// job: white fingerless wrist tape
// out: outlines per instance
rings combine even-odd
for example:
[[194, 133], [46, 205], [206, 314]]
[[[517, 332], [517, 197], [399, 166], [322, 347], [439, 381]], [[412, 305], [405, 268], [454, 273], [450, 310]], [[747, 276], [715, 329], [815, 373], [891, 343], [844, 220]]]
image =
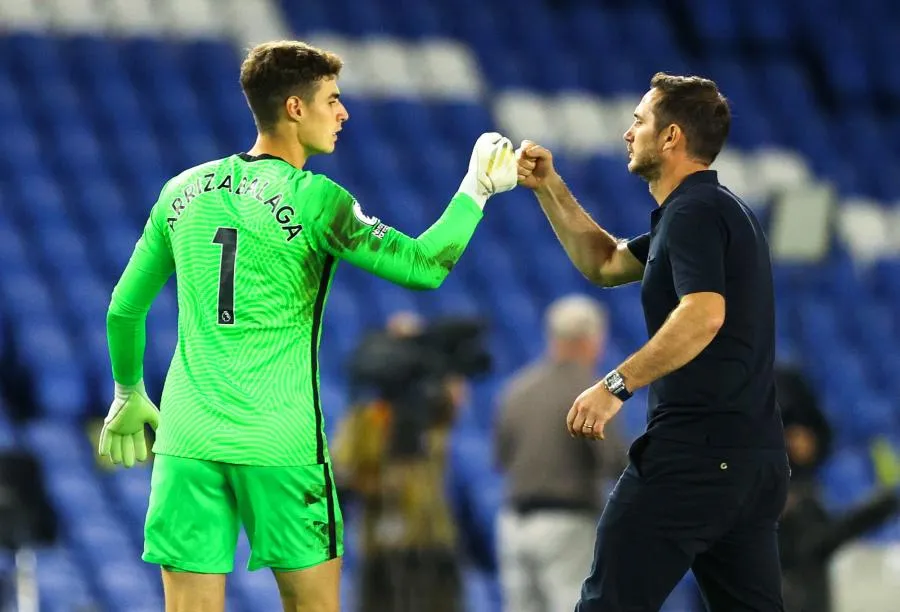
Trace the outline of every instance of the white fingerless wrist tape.
[[458, 192], [467, 195], [473, 199], [483, 211], [489, 196], [488, 194], [481, 194], [476, 176], [467, 173], [459, 187]]

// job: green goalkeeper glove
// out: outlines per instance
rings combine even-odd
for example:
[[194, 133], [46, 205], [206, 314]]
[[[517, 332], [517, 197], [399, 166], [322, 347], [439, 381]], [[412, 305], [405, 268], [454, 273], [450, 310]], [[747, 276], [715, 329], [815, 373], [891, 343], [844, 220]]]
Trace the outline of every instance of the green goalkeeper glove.
[[511, 141], [497, 132], [489, 132], [481, 135], [476, 141], [471, 154], [468, 170], [460, 185], [458, 192], [468, 195], [483, 209], [488, 198], [492, 195], [510, 190], [517, 185], [517, 159]]
[[149, 424], [155, 431], [159, 423], [159, 411], [146, 394], [143, 381], [139, 381], [136, 385], [127, 386], [116, 383], [114, 398], [104, 422], [99, 441], [99, 456], [108, 456], [114, 464], [122, 464], [126, 467], [133, 467], [135, 460], [142, 461], [147, 460], [148, 451], [145, 438], [144, 425]]

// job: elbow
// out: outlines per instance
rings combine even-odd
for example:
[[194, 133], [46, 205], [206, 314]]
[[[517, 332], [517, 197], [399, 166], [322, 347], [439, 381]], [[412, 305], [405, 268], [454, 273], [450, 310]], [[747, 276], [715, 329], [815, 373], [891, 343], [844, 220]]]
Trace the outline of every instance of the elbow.
[[107, 326], [112, 325], [127, 318], [121, 305], [114, 298], [110, 303], [107, 310], [106, 319]]
[[584, 277], [594, 285], [604, 288], [611, 288], [618, 285], [614, 262], [615, 251], [609, 253], [603, 248], [603, 244], [596, 241], [594, 233], [587, 234], [585, 247], [579, 254], [577, 266]]
[[618, 284], [614, 278], [609, 275], [606, 275], [602, 273], [596, 273], [589, 276], [586, 275], [587, 279], [595, 285], [599, 287], [608, 289], [616, 287]]
[[710, 314], [707, 318], [706, 322], [707, 330], [714, 336], [717, 334], [724, 324], [725, 320], [725, 316], [724, 311]]
[[599, 262], [594, 256], [586, 256], [577, 260], [573, 259], [575, 266], [584, 278], [594, 285], [605, 288], [613, 286], [612, 279], [609, 274], [605, 273], [605, 263]]
[[716, 336], [724, 324], [724, 313], [721, 315], [714, 313], [706, 316], [703, 321], [701, 328], [708, 342], [711, 342]]
[[433, 261], [428, 265], [423, 267], [427, 272], [411, 279], [410, 287], [415, 290], [426, 291], [434, 290], [440, 288], [452, 269], [455, 262], [443, 261]]
[[578, 270], [585, 279], [594, 285], [602, 287], [608, 286], [607, 281], [599, 269], [584, 265], [576, 266]]
[[429, 279], [424, 288], [426, 290], [434, 290], [440, 288], [447, 277], [446, 273], [435, 276]]
[[108, 307], [106, 319], [107, 327], [120, 325], [128, 325], [146, 318], [149, 309], [143, 309], [133, 308], [114, 295]]
[[431, 291], [439, 288], [443, 283], [446, 277], [446, 273], [441, 275], [435, 275], [423, 278], [413, 279], [403, 285], [410, 290], [422, 291]]
[[119, 308], [110, 307], [108, 311], [107, 310], [106, 322], [107, 331], [111, 333], [114, 330], [120, 330], [134, 325], [136, 317], [130, 316]]
[[705, 311], [704, 322], [707, 330], [713, 338], [724, 325], [726, 314], [725, 301], [723, 297], [717, 294], [713, 294]]
[[712, 292], [690, 294], [683, 298], [682, 305], [685, 309], [686, 318], [698, 337], [702, 337], [707, 343], [712, 341], [724, 325], [726, 314], [725, 301], [722, 295]]
[[591, 283], [599, 287], [607, 289], [616, 287], [622, 283], [615, 274], [610, 273], [605, 266], [598, 266], [585, 266], [581, 271], [582, 275]]
[[725, 321], [725, 308], [713, 307], [704, 310], [699, 318], [699, 328], [707, 339], [711, 342], [719, 332], [723, 326]]
[[585, 278], [595, 285], [604, 288], [612, 288], [617, 286], [621, 283], [615, 267], [613, 256], [607, 256], [597, 249], [593, 249], [586, 253], [582, 260], [582, 264], [579, 268]]

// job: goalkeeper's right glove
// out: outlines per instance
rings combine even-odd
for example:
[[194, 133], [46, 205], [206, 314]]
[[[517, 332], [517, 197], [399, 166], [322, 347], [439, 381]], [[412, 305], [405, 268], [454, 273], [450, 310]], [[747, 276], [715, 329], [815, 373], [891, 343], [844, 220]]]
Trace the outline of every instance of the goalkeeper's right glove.
[[114, 398], [100, 434], [99, 445], [99, 456], [108, 456], [113, 463], [131, 467], [135, 464], [135, 460], [145, 461], [148, 455], [144, 427], [148, 423], [155, 431], [159, 423], [159, 411], [146, 394], [143, 381], [139, 381], [136, 385], [127, 386], [116, 383]]
[[483, 209], [488, 198], [492, 195], [510, 190], [517, 185], [517, 162], [512, 143], [509, 139], [496, 132], [483, 133], [476, 141], [471, 155], [468, 170], [460, 185], [458, 192], [468, 195]]

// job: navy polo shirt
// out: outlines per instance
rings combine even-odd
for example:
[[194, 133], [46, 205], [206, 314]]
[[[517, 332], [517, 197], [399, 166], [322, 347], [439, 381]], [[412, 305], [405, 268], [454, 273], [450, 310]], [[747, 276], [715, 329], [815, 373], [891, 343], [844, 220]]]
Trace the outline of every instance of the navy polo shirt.
[[776, 403], [774, 381], [775, 332], [773, 279], [767, 239], [753, 211], [719, 182], [716, 171], [706, 170], [689, 175], [651, 215], [651, 231], [628, 242], [629, 251], [644, 264], [641, 297], [648, 333], [652, 338], [685, 295], [698, 292], [716, 292], [725, 297], [726, 313], [724, 324], [710, 344], [690, 363], [650, 384], [647, 435], [701, 445], [731, 448], [784, 449], [784, 440], [780, 413]]

